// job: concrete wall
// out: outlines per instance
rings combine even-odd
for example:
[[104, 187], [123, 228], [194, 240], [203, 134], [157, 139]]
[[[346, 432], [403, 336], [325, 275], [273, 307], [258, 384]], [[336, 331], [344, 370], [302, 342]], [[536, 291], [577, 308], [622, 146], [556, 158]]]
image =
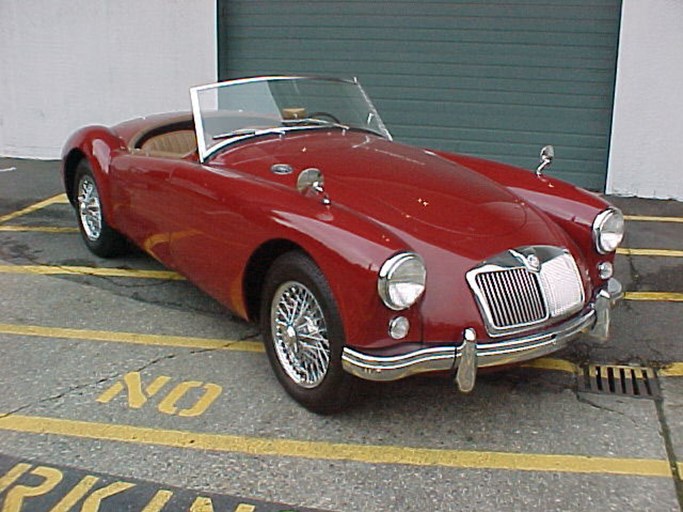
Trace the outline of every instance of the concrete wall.
[[216, 0], [0, 0], [0, 155], [26, 157], [57, 158], [67, 136], [78, 127], [89, 123], [109, 124], [148, 113], [175, 110], [189, 110], [189, 86], [216, 80]]
[[634, 195], [642, 197], [683, 199], [683, 167], [681, 163], [683, 148], [683, 0], [623, 0], [623, 5], [611, 147], [606, 192], [622, 195]]

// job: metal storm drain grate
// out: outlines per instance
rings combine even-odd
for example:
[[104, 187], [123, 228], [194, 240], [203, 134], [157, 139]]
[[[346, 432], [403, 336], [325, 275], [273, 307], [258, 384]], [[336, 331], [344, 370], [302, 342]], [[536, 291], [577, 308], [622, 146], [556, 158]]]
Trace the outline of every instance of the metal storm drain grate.
[[590, 364], [583, 368], [583, 375], [579, 375], [579, 390], [594, 393], [630, 396], [640, 398], [659, 398], [659, 389], [654, 369], [636, 366]]

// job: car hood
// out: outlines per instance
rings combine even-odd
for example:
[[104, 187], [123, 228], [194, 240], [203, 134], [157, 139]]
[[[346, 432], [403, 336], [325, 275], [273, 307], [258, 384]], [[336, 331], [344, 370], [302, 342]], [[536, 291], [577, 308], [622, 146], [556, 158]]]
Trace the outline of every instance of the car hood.
[[391, 224], [411, 226], [412, 231], [439, 231], [443, 235], [494, 236], [504, 235], [517, 231], [525, 225], [527, 220], [527, 210], [518, 198], [489, 180], [461, 166], [455, 165], [427, 151], [382, 141], [371, 145], [360, 153], [356, 147], [344, 154], [345, 170], [329, 177], [330, 194], [336, 189], [333, 199], [362, 211], [374, 218], [385, 220]]
[[[297, 174], [307, 168], [316, 167], [324, 174], [325, 190], [334, 206], [346, 207], [387, 227], [415, 238], [433, 242], [451, 240], [494, 239], [522, 233], [531, 226], [535, 232], [540, 226], [547, 227], [548, 221], [537, 211], [507, 189], [492, 180], [461, 165], [448, 161], [426, 150], [393, 142], [368, 134], [356, 132], [314, 131], [277, 138], [270, 138], [236, 146], [226, 151], [217, 162], [234, 169], [257, 174], [263, 178], [295, 187]], [[290, 165], [295, 171], [287, 177], [270, 173], [270, 167], [276, 163]], [[545, 243], [552, 243], [555, 237], [546, 230]]]

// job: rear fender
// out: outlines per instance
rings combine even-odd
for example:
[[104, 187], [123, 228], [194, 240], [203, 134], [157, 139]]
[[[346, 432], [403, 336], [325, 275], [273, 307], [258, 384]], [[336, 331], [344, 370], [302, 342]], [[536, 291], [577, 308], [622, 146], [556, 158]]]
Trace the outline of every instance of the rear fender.
[[104, 215], [110, 225], [116, 226], [112, 208], [110, 166], [113, 152], [119, 150], [127, 150], [124, 141], [108, 128], [104, 126], [90, 126], [79, 130], [72, 135], [65, 144], [62, 151], [62, 161], [61, 170], [65, 191], [70, 202], [75, 205], [75, 198], [74, 181], [76, 168], [81, 159], [86, 159], [92, 170], [102, 199]]

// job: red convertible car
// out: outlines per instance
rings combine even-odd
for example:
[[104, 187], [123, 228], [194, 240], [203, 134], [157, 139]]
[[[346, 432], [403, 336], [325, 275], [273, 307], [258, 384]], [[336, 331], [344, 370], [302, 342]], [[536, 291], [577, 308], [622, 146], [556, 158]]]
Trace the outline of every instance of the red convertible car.
[[611, 266], [624, 229], [623, 214], [600, 197], [543, 174], [553, 155], [546, 147], [536, 173], [468, 156], [423, 149], [395, 142], [357, 80], [280, 76], [243, 79], [191, 88], [192, 113], [166, 114], [132, 120], [112, 127], [90, 126], [77, 131], [64, 146], [62, 171], [66, 192], [75, 209], [85, 244], [98, 256], [111, 257], [124, 251], [129, 240], [200, 287], [245, 320], [260, 322], [266, 350], [277, 378], [292, 397], [311, 410], [329, 413], [346, 405], [360, 379], [387, 381], [425, 372], [450, 372], [461, 391], [472, 390], [478, 369], [521, 362], [557, 351], [584, 333], [605, 339], [609, 331], [610, 309], [623, 294]]

